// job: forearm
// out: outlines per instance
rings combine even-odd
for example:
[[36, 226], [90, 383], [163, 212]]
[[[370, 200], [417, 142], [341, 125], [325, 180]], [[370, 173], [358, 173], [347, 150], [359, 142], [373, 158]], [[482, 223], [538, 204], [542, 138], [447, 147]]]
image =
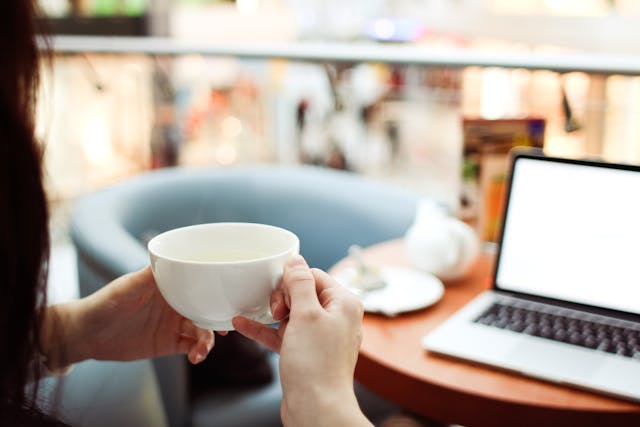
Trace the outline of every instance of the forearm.
[[287, 409], [284, 424], [288, 426], [323, 427], [341, 426], [360, 427], [373, 427], [371, 423], [364, 415], [360, 409], [352, 387], [345, 387], [323, 390], [317, 387], [312, 387], [308, 393], [296, 393], [292, 396], [285, 395], [284, 400]]

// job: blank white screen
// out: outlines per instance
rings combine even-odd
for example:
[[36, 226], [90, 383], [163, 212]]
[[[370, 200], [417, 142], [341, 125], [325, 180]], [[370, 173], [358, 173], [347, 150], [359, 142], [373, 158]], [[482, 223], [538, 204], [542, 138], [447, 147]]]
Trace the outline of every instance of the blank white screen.
[[516, 162], [496, 279], [498, 288], [640, 314], [640, 172], [523, 158], [519, 158]]

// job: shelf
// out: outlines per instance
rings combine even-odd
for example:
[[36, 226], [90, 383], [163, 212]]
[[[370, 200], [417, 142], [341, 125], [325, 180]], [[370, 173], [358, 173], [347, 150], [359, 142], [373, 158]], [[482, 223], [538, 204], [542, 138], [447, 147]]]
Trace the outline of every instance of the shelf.
[[230, 56], [245, 59], [271, 59], [278, 58], [290, 60], [310, 62], [331, 62], [350, 63], [377, 62], [404, 65], [440, 66], [459, 68], [472, 66], [514, 68], [555, 71], [560, 73], [579, 71], [596, 74], [640, 75], [640, 58], [635, 56], [588, 53], [493, 52], [464, 49], [436, 49], [412, 45], [378, 44], [363, 42], [325, 43], [309, 42], [238, 44], [215, 44], [167, 38], [149, 37], [54, 36], [52, 40], [53, 51], [60, 54], [93, 53], [168, 55], [198, 54], [210, 56]]

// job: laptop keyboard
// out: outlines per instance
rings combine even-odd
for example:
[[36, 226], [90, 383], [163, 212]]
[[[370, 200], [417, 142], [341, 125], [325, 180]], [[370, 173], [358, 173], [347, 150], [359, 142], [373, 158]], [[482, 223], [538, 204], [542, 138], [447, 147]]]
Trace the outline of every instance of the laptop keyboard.
[[500, 303], [495, 303], [473, 321], [477, 323], [557, 341], [640, 360], [640, 330], [619, 325], [599, 322], [589, 316], [569, 316], [570, 310], [552, 309], [543, 311], [534, 309], [532, 304], [530, 308]]

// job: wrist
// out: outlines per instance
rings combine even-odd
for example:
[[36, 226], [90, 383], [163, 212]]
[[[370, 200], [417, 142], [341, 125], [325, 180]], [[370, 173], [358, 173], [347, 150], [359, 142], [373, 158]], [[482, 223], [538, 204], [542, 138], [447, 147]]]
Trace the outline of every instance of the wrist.
[[84, 302], [80, 300], [48, 307], [47, 306], [41, 327], [41, 352], [44, 357], [46, 367], [52, 372], [89, 358], [90, 354], [86, 345], [87, 341], [83, 335], [83, 322]]
[[352, 384], [346, 386], [326, 388], [311, 385], [306, 392], [294, 393], [292, 397], [285, 394], [284, 400], [287, 410], [287, 424], [294, 426], [325, 427], [340, 425], [371, 427], [371, 424], [361, 411], [354, 392]]

